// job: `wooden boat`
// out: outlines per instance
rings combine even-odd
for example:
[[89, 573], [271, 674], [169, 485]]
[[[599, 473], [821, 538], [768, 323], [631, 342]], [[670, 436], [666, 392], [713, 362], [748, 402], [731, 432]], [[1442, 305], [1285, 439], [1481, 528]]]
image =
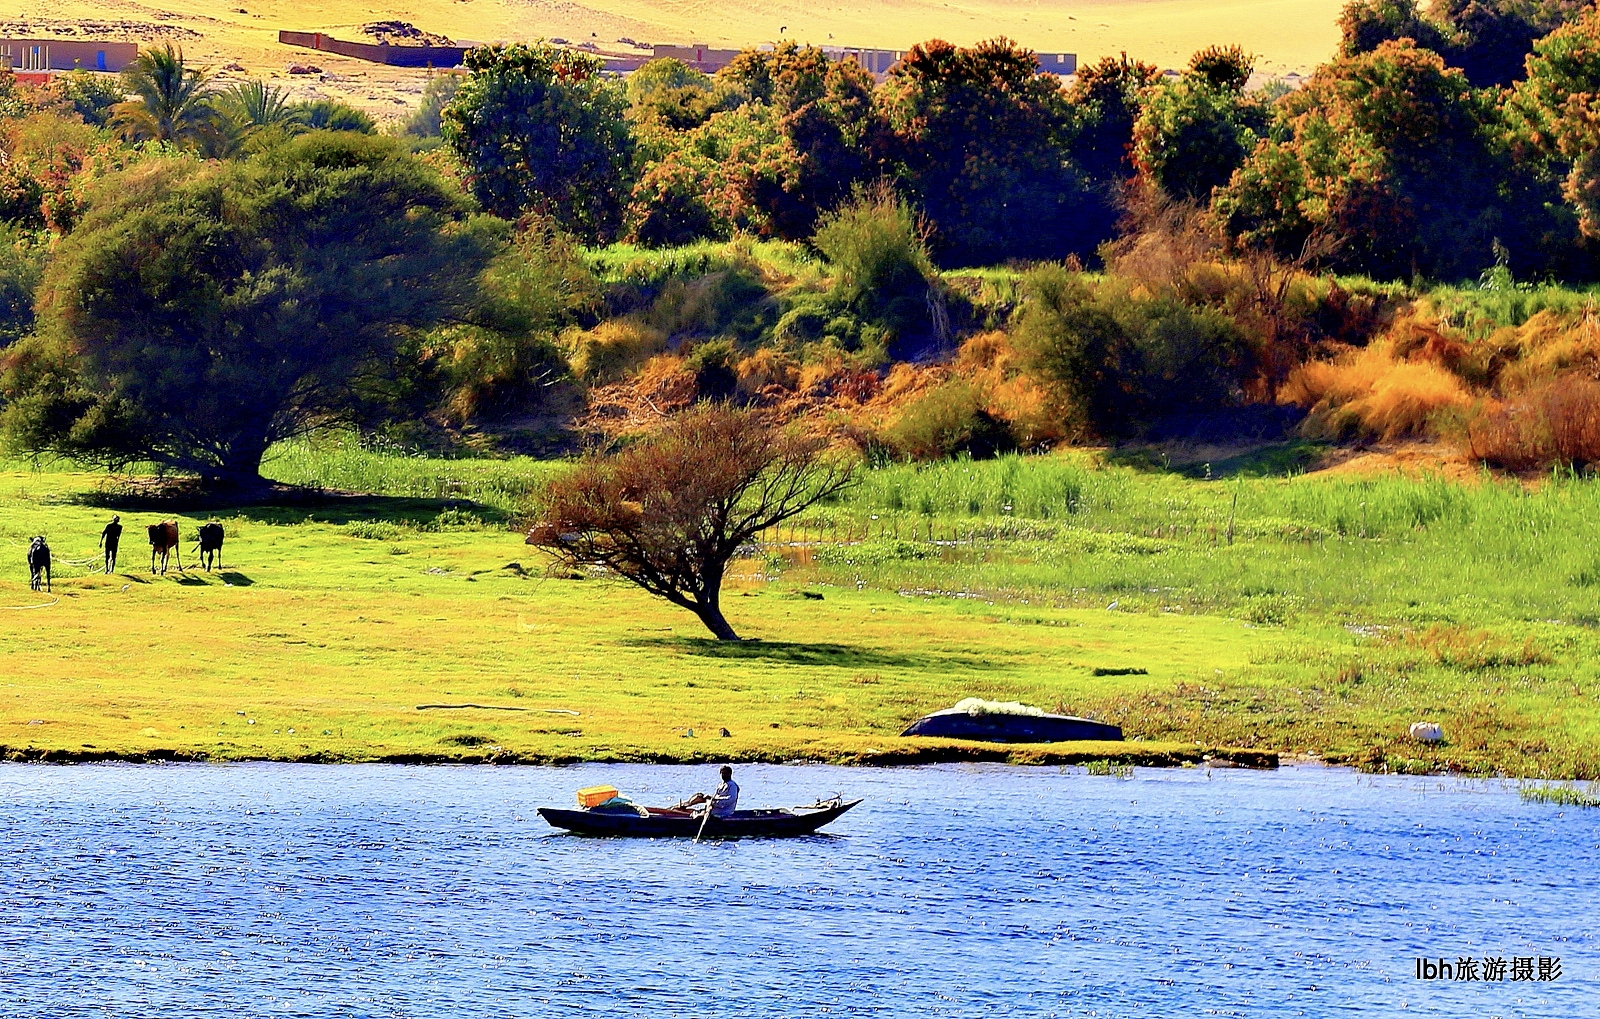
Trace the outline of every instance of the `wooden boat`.
[[[541, 806], [537, 812], [551, 825], [580, 835], [615, 837], [681, 837], [694, 838], [702, 833], [702, 815], [678, 808], [640, 807], [635, 810], [567, 809]], [[794, 837], [812, 834], [861, 802], [835, 798], [804, 807], [745, 810], [736, 810], [731, 816], [705, 818], [703, 837], [717, 839]]]

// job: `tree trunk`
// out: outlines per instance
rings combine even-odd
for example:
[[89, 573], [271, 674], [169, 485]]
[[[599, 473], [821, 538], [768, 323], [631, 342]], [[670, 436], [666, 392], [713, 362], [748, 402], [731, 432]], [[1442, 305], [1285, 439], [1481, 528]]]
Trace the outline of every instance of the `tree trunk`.
[[717, 593], [714, 591], [704, 599], [696, 610], [696, 614], [719, 640], [741, 640], [726, 620], [720, 609]]
[[202, 473], [202, 483], [207, 489], [244, 493], [260, 492], [269, 489], [270, 483], [260, 475], [260, 466], [266, 450], [266, 443], [246, 440], [233, 444], [228, 451], [227, 462], [211, 471]]

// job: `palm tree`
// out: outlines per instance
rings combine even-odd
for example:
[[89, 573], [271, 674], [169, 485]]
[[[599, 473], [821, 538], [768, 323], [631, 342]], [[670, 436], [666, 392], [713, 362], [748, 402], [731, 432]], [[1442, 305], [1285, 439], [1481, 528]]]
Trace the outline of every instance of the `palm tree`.
[[204, 147], [217, 136], [220, 117], [210, 103], [212, 93], [207, 84], [209, 76], [205, 71], [185, 66], [182, 51], [168, 43], [160, 49], [146, 49], [124, 72], [124, 86], [138, 97], [114, 106], [112, 125], [129, 140], [152, 140]]
[[257, 128], [281, 128], [291, 133], [306, 122], [305, 112], [299, 105], [291, 104], [289, 91], [276, 86], [271, 86], [258, 79], [238, 84], [222, 93], [214, 104], [233, 120], [236, 125], [247, 132]]

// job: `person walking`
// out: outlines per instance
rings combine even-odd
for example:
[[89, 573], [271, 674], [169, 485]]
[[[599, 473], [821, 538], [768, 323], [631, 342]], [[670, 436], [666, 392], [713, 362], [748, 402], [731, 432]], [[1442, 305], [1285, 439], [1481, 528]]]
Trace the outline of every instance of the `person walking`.
[[123, 528], [120, 522], [120, 516], [115, 514], [103, 530], [100, 539], [100, 543], [104, 548], [104, 574], [109, 575], [115, 572], [118, 547]]

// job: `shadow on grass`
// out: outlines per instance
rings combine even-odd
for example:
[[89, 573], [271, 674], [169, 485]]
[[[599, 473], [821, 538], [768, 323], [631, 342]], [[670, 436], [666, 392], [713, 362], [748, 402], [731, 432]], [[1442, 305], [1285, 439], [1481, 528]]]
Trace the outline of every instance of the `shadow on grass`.
[[436, 499], [371, 495], [277, 485], [242, 499], [237, 492], [208, 493], [186, 484], [162, 488], [144, 485], [132, 488], [116, 487], [73, 495], [67, 501], [80, 505], [129, 512], [147, 511], [198, 516], [222, 512], [258, 523], [290, 526], [310, 522], [340, 525], [354, 522], [377, 521], [423, 525], [435, 521], [441, 513], [453, 510], [470, 514], [490, 525], [505, 525], [511, 517], [503, 510], [464, 499]]
[[1294, 440], [1235, 451], [1213, 451], [1177, 446], [1142, 446], [1118, 450], [1108, 455], [1108, 462], [1138, 470], [1171, 473], [1198, 480], [1218, 480], [1239, 477], [1254, 478], [1285, 477], [1303, 473], [1315, 467], [1327, 449], [1327, 445], [1301, 440]]
[[728, 660], [761, 661], [808, 667], [825, 666], [847, 668], [933, 668], [1004, 669], [1006, 664], [966, 654], [917, 653], [899, 652], [839, 644], [752, 640], [722, 641], [712, 638], [672, 637], [668, 638], [636, 638], [623, 641], [626, 646], [656, 648], [704, 657]]
[[238, 587], [251, 586], [254, 582], [251, 578], [244, 574], [233, 571], [223, 571], [218, 573], [219, 578], [227, 585]]

